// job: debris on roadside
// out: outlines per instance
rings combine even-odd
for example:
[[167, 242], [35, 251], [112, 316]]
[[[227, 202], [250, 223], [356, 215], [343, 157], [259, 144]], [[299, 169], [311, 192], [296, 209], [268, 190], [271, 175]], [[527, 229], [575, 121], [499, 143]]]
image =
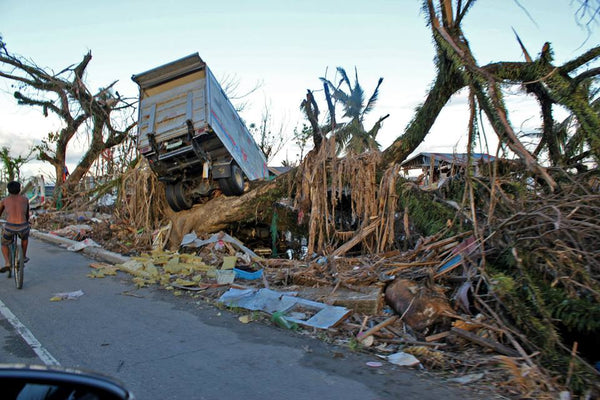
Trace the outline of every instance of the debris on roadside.
[[454, 378], [452, 378], [448, 379], [449, 382], [460, 383], [458, 384], [467, 385], [477, 381], [483, 378], [485, 374], [483, 373], [476, 373], [474, 374], [469, 374]]
[[325, 329], [337, 326], [342, 321], [350, 315], [351, 311], [343, 307], [332, 306], [317, 302], [296, 297], [296, 293], [290, 292], [286, 293], [278, 292], [266, 288], [260, 289], [243, 289], [231, 288], [219, 298], [218, 302], [231, 307], [241, 307], [250, 310], [259, 310], [272, 314], [276, 321], [282, 320], [304, 326]]
[[119, 268], [111, 264], [103, 263], [91, 263], [90, 266], [94, 270], [87, 275], [90, 278], [103, 278], [107, 276], [115, 276]]
[[391, 363], [400, 366], [404, 366], [411, 367], [420, 365], [420, 361], [416, 357], [411, 354], [403, 352], [398, 352], [387, 356], [386, 359]]
[[80, 251], [87, 247], [101, 247], [100, 245], [91, 239], [87, 238], [72, 245], [66, 248], [70, 251], [76, 252]]
[[[497, 321], [486, 319], [482, 314], [472, 315], [468, 312], [474, 296], [463, 278], [452, 284], [448, 277], [461, 277], [468, 273], [470, 265], [467, 259], [447, 273], [440, 275], [440, 267], [456, 255], [458, 249], [474, 245], [469, 231], [451, 238], [424, 237], [413, 250], [358, 257], [317, 258], [313, 260], [263, 259], [236, 239], [224, 233], [213, 234], [203, 240], [194, 234], [185, 237], [179, 251], [154, 250], [132, 257], [126, 262], [109, 268], [101, 263], [92, 264], [94, 271], [89, 277], [99, 277], [120, 271], [131, 274], [137, 286], [159, 285], [179, 296], [187, 293], [217, 302], [231, 308], [263, 312], [270, 315], [271, 322], [286, 329], [319, 329], [335, 343], [359, 350], [373, 352], [392, 364], [435, 370], [453, 370], [465, 377], [450, 382], [466, 385], [479, 379], [492, 386], [496, 375], [506, 374], [506, 370], [497, 368], [498, 357], [503, 357], [504, 365], [519, 365], [522, 354], [507, 343], [504, 329]], [[240, 323], [248, 323], [255, 319], [248, 315], [240, 315]]]
[[60, 229], [54, 230], [49, 233], [59, 236], [70, 239], [75, 241], [79, 241], [89, 237], [89, 235], [92, 229], [90, 225], [82, 224], [77, 225], [69, 225], [64, 227]]
[[[512, 192], [503, 194], [530, 204], [489, 204], [481, 209], [495, 211], [485, 225], [474, 226], [465, 220], [470, 217], [460, 210], [455, 221], [448, 220], [436, 233], [429, 235], [414, 233], [406, 213], [398, 217], [401, 238], [393, 249], [376, 250], [367, 231], [376, 225], [376, 219], [353, 231], [343, 231], [343, 239], [321, 252], [299, 252], [303, 259], [265, 258], [264, 245], [249, 245], [223, 232], [205, 235], [190, 233], [181, 240], [178, 251], [163, 250], [168, 224], [154, 231], [155, 245], [132, 249], [137, 237], [150, 234], [149, 230], [136, 230], [125, 221], [76, 219], [77, 225], [88, 223], [94, 229], [112, 233], [111, 246], [126, 249], [131, 260], [115, 267], [130, 274], [137, 286], [159, 285], [177, 294], [219, 302], [227, 292], [262, 293], [272, 292], [325, 305], [346, 308], [350, 312], [335, 323], [319, 330], [318, 336], [329, 342], [378, 355], [388, 362], [388, 356], [399, 353], [412, 355], [423, 369], [443, 373], [449, 382], [496, 387], [513, 395], [553, 393], [566, 382], [555, 385], [548, 365], [560, 371], [566, 364], [562, 348], [567, 348], [566, 365], [572, 370], [567, 379], [582, 386], [599, 376], [594, 334], [598, 328], [598, 271], [597, 244], [599, 197], [595, 194], [586, 194], [566, 203], [567, 193], [563, 192], [538, 198], [519, 198]], [[308, 335], [314, 327], [305, 323], [315, 315], [315, 310], [294, 310], [294, 316], [283, 310], [268, 311], [274, 322], [281, 326], [297, 324]], [[585, 345], [594, 353], [585, 356], [577, 350], [579, 338], [589, 340]], [[371, 247], [365, 253], [351, 250], [360, 243]], [[106, 276], [101, 268], [96, 268], [90, 277]], [[245, 307], [233, 302], [224, 304], [234, 310]], [[453, 224], [460, 224], [460, 229], [445, 229]], [[239, 319], [243, 324], [254, 318]]]
[[66, 300], [75, 300], [84, 295], [84, 292], [81, 290], [76, 290], [78, 291], [59, 293], [57, 293], [52, 297], [50, 299], [51, 302], [56, 302]]

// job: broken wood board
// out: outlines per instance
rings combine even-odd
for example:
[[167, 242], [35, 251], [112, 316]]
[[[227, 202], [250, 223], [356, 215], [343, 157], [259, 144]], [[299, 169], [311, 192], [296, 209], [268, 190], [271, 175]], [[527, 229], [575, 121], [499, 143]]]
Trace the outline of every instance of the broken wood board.
[[[219, 302], [231, 307], [239, 307], [251, 310], [260, 310], [271, 314], [275, 312], [280, 312], [284, 313], [287, 320], [301, 325], [323, 329], [327, 329], [338, 324], [350, 315], [353, 312], [345, 307], [333, 306], [297, 297], [294, 292], [284, 293], [275, 291], [268, 289], [241, 289], [231, 288], [219, 298]], [[295, 317], [293, 313], [299, 313], [298, 309], [305, 309], [313, 311], [307, 319]]]
[[505, 346], [493, 340], [481, 337], [473, 333], [464, 330], [459, 328], [454, 327], [450, 330], [458, 336], [485, 347], [487, 347], [497, 352], [511, 357], [516, 357], [520, 355], [516, 351]]
[[451, 331], [446, 331], [442, 332], [425, 337], [425, 341], [429, 343], [430, 342], [435, 342], [446, 337], [450, 335]]
[[332, 252], [331, 257], [338, 257], [343, 255], [351, 249], [374, 231], [380, 222], [380, 220], [378, 219], [366, 226], [361, 228], [356, 235], [350, 240], [342, 245], [338, 248]]
[[389, 325], [395, 323], [399, 318], [398, 314], [393, 316], [389, 318], [370, 329], [363, 333], [361, 333], [358, 337], [358, 341], [362, 342], [372, 335]]

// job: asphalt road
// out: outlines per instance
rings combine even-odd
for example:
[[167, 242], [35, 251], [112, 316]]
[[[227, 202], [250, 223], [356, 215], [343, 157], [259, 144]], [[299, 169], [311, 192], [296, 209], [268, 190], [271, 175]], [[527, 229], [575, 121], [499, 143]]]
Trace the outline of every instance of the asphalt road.
[[[29, 254], [31, 261], [27, 263], [23, 290], [17, 290], [12, 279], [7, 279], [5, 274], [0, 275], [0, 307], [4, 311], [0, 317], [0, 363], [55, 364], [100, 372], [119, 379], [141, 399], [256, 399], [275, 398], [298, 399], [457, 399], [484, 398], [466, 388], [445, 384], [423, 373], [386, 363], [380, 368], [368, 367], [365, 362], [377, 360], [371, 355], [353, 352], [348, 349], [326, 344], [305, 334], [288, 331], [263, 323], [241, 324], [235, 314], [189, 296], [175, 297], [171, 292], [156, 288], [137, 289], [127, 274], [99, 279], [88, 278], [90, 259], [81, 254], [67, 251], [54, 244], [32, 239]], [[57, 293], [79, 291], [85, 293], [75, 300], [49, 301]]]

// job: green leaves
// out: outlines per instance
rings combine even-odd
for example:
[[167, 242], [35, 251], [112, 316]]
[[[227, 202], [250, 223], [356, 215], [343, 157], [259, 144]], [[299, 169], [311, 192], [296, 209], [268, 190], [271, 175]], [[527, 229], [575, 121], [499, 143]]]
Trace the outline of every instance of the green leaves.
[[[355, 75], [354, 84], [352, 84], [344, 68], [337, 66], [337, 72], [341, 76], [337, 85], [335, 85], [329, 80], [323, 77], [320, 78], [324, 84], [326, 89], [331, 90], [331, 97], [342, 106], [344, 119], [349, 117], [350, 121], [342, 122], [336, 125], [335, 133], [337, 142], [340, 144], [339, 153], [343, 150], [351, 151], [357, 154], [374, 149], [379, 149], [379, 145], [375, 139], [384, 118], [382, 118], [368, 131], [364, 128], [363, 123], [365, 115], [372, 111], [378, 100], [379, 88], [384, 80], [380, 77], [374, 91], [365, 105], [365, 97], [364, 92], [358, 80], [358, 74], [355, 67]], [[330, 108], [330, 114], [335, 112], [335, 104]], [[335, 115], [331, 115], [329, 120], [336, 121]], [[347, 92], [341, 88], [345, 85], [347, 88]]]
[[0, 161], [2, 164], [2, 166], [6, 173], [8, 181], [16, 180], [20, 179], [20, 170], [21, 166], [27, 163], [30, 159], [33, 150], [30, 150], [28, 155], [24, 156], [20, 155], [16, 156], [12, 156], [7, 146], [3, 146], [0, 150]]

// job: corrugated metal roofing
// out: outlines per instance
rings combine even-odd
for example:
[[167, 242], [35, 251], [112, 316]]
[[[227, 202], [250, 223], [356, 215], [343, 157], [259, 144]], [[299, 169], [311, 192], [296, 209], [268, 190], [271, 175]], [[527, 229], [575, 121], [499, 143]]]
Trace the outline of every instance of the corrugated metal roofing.
[[139, 85], [143, 90], [171, 80], [176, 78], [204, 68], [206, 64], [200, 57], [198, 53], [195, 53], [139, 74], [133, 75], [131, 79]]
[[[426, 167], [431, 166], [432, 159], [436, 167], [442, 164], [466, 165], [468, 158], [468, 153], [438, 153], [422, 152], [413, 157], [402, 162], [401, 166], [409, 168]], [[476, 163], [480, 161], [487, 162], [494, 162], [495, 157], [487, 154], [479, 153], [472, 153], [471, 158], [473, 163]]]

